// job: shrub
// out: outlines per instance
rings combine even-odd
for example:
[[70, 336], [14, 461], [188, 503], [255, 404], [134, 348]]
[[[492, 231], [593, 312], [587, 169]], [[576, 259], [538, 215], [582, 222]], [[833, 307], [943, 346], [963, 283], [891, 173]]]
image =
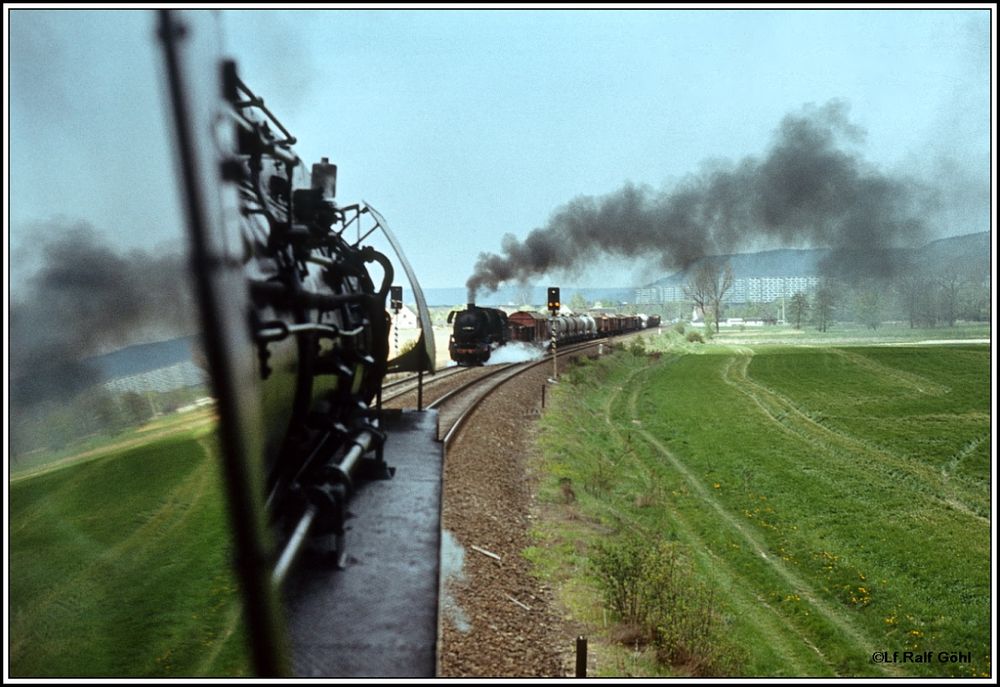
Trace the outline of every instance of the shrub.
[[627, 624], [643, 624], [645, 611], [644, 566], [646, 544], [635, 537], [629, 537], [620, 542], [599, 542], [590, 561], [596, 576], [597, 583], [607, 606], [617, 618]]
[[652, 542], [630, 533], [621, 540], [597, 544], [590, 560], [597, 584], [606, 605], [628, 631], [619, 634], [629, 637], [629, 642], [651, 644], [660, 663], [680, 668], [695, 676], [730, 674], [737, 672], [741, 662], [739, 650], [728, 645], [723, 635], [722, 618], [715, 608], [715, 600], [710, 591], [696, 581], [695, 575], [676, 544], [666, 541]]
[[642, 336], [637, 336], [631, 340], [628, 349], [633, 356], [640, 356], [644, 355], [646, 350], [645, 345], [645, 341]]
[[704, 339], [701, 333], [695, 330], [693, 330], [687, 333], [686, 339], [688, 342], [695, 343], [704, 343]]

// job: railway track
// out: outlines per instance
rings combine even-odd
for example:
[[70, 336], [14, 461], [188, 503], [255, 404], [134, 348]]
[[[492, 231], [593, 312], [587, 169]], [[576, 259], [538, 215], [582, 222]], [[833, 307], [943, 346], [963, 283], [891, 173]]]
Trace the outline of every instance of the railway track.
[[[444, 443], [446, 452], [453, 439], [458, 435], [462, 426], [475, 411], [484, 399], [507, 382], [524, 373], [540, 366], [552, 364], [552, 354], [548, 353], [540, 360], [521, 363], [513, 363], [472, 369], [490, 370], [438, 397], [426, 407], [439, 410], [438, 438]], [[606, 339], [599, 339], [571, 345], [557, 351], [559, 357], [578, 354], [588, 349], [608, 344]]]
[[[441, 524], [449, 543], [441, 554], [450, 567], [442, 569], [442, 594], [439, 618], [438, 677], [487, 677], [501, 675], [516, 677], [563, 677], [571, 674], [573, 655], [565, 655], [577, 629], [568, 625], [549, 586], [539, 579], [522, 553], [532, 543], [529, 534], [534, 505], [533, 480], [527, 468], [534, 433], [528, 426], [540, 408], [541, 394], [552, 375], [552, 356], [503, 368], [438, 400], [439, 436], [443, 439], [445, 452]], [[597, 340], [558, 349], [559, 373], [564, 373], [575, 355], [592, 354], [603, 341]]]
[[[422, 401], [422, 408], [428, 408], [430, 403], [453, 389], [466, 383], [470, 380], [475, 380], [492, 373], [496, 366], [485, 366], [481, 367], [458, 367], [448, 368], [432, 376], [425, 376], [423, 380]], [[389, 389], [389, 393], [382, 396], [382, 406], [391, 409], [414, 408], [418, 406], [418, 384], [416, 377], [400, 380], [384, 387]]]
[[[446, 449], [463, 424], [485, 398], [508, 381], [529, 370], [546, 365], [552, 365], [552, 355], [550, 351], [539, 360], [472, 367], [457, 366], [446, 368], [433, 376], [426, 376], [422, 379], [424, 408], [439, 410], [438, 439], [444, 441]], [[418, 375], [410, 375], [384, 385], [383, 406], [387, 408], [414, 407], [417, 403]], [[557, 350], [558, 358], [575, 355], [587, 350], [608, 347], [614, 339], [601, 338], [564, 346]], [[624, 335], [614, 338], [625, 339], [632, 335]]]
[[421, 381], [420, 375], [412, 374], [384, 384], [382, 400], [384, 404], [404, 395], [417, 390], [418, 386], [422, 383], [425, 389], [429, 386], [434, 386], [452, 377], [459, 376], [470, 368], [456, 366], [443, 369], [432, 376], [424, 376]]
[[[442, 550], [442, 593], [439, 618], [438, 677], [571, 677], [575, 666], [574, 639], [582, 628], [565, 616], [551, 586], [539, 578], [523, 551], [534, 543], [530, 534], [537, 504], [534, 493], [536, 476], [530, 468], [535, 435], [532, 426], [541, 407], [543, 390], [554, 372], [551, 355], [537, 361], [517, 364], [470, 384], [464, 379], [465, 390], [438, 400], [439, 432], [445, 447], [441, 524], [449, 543]], [[565, 374], [574, 356], [595, 354], [602, 344], [609, 351], [610, 340], [600, 339], [558, 348], [559, 372]], [[614, 343], [629, 340], [628, 335], [613, 339]]]
[[444, 442], [446, 450], [452, 437], [466, 417], [471, 414], [483, 399], [507, 381], [530, 367], [531, 363], [513, 363], [493, 366], [490, 371], [451, 390], [429, 404], [428, 409], [438, 409], [438, 439]]

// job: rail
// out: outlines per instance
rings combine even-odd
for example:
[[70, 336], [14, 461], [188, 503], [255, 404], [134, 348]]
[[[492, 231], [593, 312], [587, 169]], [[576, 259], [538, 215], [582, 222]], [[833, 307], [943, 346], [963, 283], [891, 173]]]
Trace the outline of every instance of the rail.
[[[498, 366], [498, 370], [490, 374], [471, 381], [435, 400], [429, 407], [437, 407], [471, 388], [481, 384], [484, 380], [515, 367], [519, 368], [490, 387], [482, 394], [476, 397], [459, 415], [442, 438], [446, 452], [453, 440], [468, 419], [485, 399], [494, 391], [502, 385], [527, 371], [548, 363], [551, 357], [550, 353], [540, 360], [527, 363], [518, 363]], [[560, 355], [568, 355], [582, 351], [601, 343], [605, 343], [608, 339], [596, 339], [585, 342], [569, 345], [561, 351]]]
[[446, 368], [430, 377], [425, 377], [423, 380], [418, 380], [419, 374], [408, 375], [402, 378], [383, 384], [382, 388], [383, 393], [387, 390], [394, 390], [388, 395], [383, 395], [382, 401], [386, 402], [417, 389], [417, 385], [421, 381], [425, 386], [438, 383], [451, 377], [459, 374], [471, 368], [455, 366], [455, 367]]

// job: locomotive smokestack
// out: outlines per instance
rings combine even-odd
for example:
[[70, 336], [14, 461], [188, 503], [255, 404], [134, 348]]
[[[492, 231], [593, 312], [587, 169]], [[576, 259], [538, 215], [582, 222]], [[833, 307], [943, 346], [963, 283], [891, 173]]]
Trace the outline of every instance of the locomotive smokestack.
[[336, 164], [331, 164], [328, 157], [322, 157], [321, 162], [313, 164], [311, 174], [311, 187], [314, 189], [322, 189], [324, 198], [330, 199], [335, 198], [336, 194], [337, 168]]
[[476, 307], [474, 302], [470, 302], [467, 304], [467, 308], [468, 310], [472, 310]]

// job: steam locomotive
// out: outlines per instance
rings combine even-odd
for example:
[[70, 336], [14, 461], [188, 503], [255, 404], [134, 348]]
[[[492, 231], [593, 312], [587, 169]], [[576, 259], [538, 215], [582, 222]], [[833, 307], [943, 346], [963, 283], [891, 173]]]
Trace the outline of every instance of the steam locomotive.
[[550, 347], [554, 339], [557, 346], [596, 338], [623, 334], [660, 325], [660, 316], [605, 314], [560, 315], [553, 317], [530, 311], [519, 311], [508, 315], [501, 309], [479, 307], [470, 302], [466, 309], [449, 313], [448, 322], [454, 326], [449, 342], [450, 357], [458, 364], [467, 366], [482, 365], [488, 361], [493, 351], [510, 342], [521, 342], [540, 347]]
[[[348, 502], [361, 481], [390, 478], [392, 471], [383, 458], [384, 430], [379, 406], [382, 381], [387, 371], [434, 371], [433, 335], [422, 292], [383, 217], [367, 204], [340, 204], [336, 199], [337, 167], [324, 158], [308, 172], [293, 148], [297, 140], [238, 76], [234, 61], [220, 60], [215, 27], [205, 25], [208, 13], [160, 11], [158, 31], [163, 47], [181, 190], [187, 218], [191, 264], [203, 340], [219, 416], [219, 430], [237, 565], [257, 674], [268, 676], [289, 673], [277, 592], [305, 545], [319, 542], [342, 566]], [[417, 346], [395, 360], [389, 360], [387, 297], [395, 276], [393, 261], [364, 241], [377, 230], [395, 250], [417, 300], [422, 333]], [[346, 232], [357, 227], [357, 241]]]
[[453, 332], [449, 341], [449, 351], [452, 359], [460, 365], [471, 365], [480, 364], [489, 358], [492, 351], [510, 341], [508, 315], [500, 309], [478, 307], [470, 302], [466, 310], [449, 312], [447, 323], [453, 325]]

